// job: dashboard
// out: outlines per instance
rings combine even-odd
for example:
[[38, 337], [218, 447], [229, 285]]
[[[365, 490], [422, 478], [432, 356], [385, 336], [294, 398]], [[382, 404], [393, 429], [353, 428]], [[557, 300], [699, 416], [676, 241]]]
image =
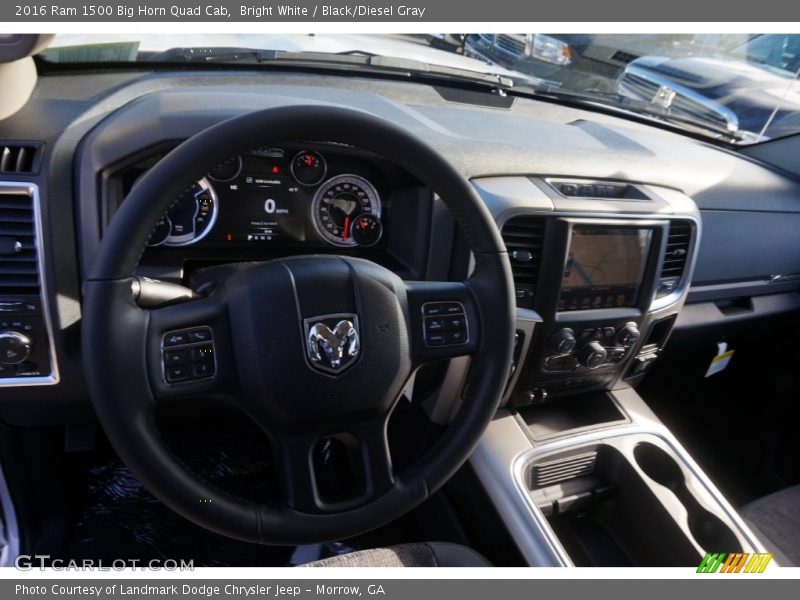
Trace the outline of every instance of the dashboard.
[[[753, 297], [750, 312], [739, 310], [730, 318], [758, 317], [760, 310], [796, 311], [799, 277], [800, 181], [757, 160], [688, 137], [608, 115], [526, 98], [504, 98], [405, 81], [360, 79], [305, 73], [229, 73], [223, 72], [70, 73], [40, 77], [36, 95], [20, 113], [0, 123], [0, 136], [9, 148], [20, 146], [37, 150], [29, 172], [3, 173], [0, 210], [24, 212], [30, 223], [23, 226], [0, 222], [0, 238], [15, 238], [26, 252], [13, 260], [32, 270], [12, 273], [7, 256], [0, 259], [0, 303], [5, 332], [28, 324], [34, 356], [0, 375], [0, 412], [10, 422], [55, 422], [90, 415], [80, 350], [81, 286], [106, 227], [138, 179], [182, 140], [233, 115], [271, 106], [329, 103], [372, 112], [425, 139], [473, 183], [502, 232], [513, 267], [518, 309], [518, 349], [506, 401], [520, 404], [560, 398], [573, 390], [637, 382], [677, 328], [691, 326], [693, 315], [725, 320], [725, 303]], [[140, 263], [140, 275], [189, 284], [207, 266], [311, 253], [356, 255], [376, 262], [408, 280], [461, 280], [470, 273], [470, 255], [463, 235], [436, 194], [390, 157], [318, 140], [283, 144], [264, 133], [264, 147], [246, 150], [192, 181], [156, 226]]]

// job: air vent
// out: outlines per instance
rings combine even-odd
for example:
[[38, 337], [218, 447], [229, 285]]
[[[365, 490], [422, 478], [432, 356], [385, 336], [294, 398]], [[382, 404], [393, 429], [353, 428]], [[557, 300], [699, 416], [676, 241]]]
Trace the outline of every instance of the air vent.
[[517, 306], [525, 308], [533, 308], [535, 289], [540, 269], [545, 225], [545, 220], [541, 217], [522, 216], [510, 219], [503, 227], [502, 234], [510, 259], [514, 278]]
[[531, 489], [547, 487], [580, 477], [593, 474], [597, 456], [596, 450], [572, 456], [560, 458], [547, 462], [536, 464], [529, 471], [529, 485]]
[[691, 240], [692, 232], [692, 225], [690, 221], [684, 220], [674, 220], [670, 222], [665, 256], [660, 273], [660, 282], [657, 297], [662, 297], [668, 295], [677, 288], [686, 268]]
[[22, 174], [33, 173], [39, 148], [38, 146], [29, 144], [7, 144], [0, 146], [0, 173], [13, 174]]
[[12, 295], [39, 295], [39, 283], [35, 233], [33, 200], [30, 195], [16, 191], [9, 193], [0, 188], [0, 297]]

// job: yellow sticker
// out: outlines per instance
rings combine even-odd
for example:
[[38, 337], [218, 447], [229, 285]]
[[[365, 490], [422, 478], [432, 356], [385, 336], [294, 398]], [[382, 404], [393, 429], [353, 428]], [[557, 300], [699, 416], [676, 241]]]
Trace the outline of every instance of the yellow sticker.
[[734, 354], [735, 350], [730, 350], [722, 354], [715, 356], [712, 360], [712, 364], [728, 359]]
[[735, 351], [735, 350], [727, 350], [727, 343], [723, 342], [717, 343], [718, 349], [718, 353], [713, 357], [705, 375], [705, 379], [720, 372], [726, 369]]

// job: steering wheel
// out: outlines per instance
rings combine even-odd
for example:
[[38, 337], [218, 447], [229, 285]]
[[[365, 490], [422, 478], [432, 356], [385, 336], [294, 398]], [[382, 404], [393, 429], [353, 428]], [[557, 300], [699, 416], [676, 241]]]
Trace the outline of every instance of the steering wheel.
[[[137, 183], [108, 226], [84, 286], [82, 345], [85, 376], [98, 418], [118, 456], [156, 497], [194, 523], [232, 538], [266, 544], [302, 544], [341, 539], [372, 530], [408, 512], [435, 492], [468, 458], [497, 409], [509, 373], [514, 325], [514, 304], [510, 264], [494, 220], [467, 180], [428, 144], [383, 119], [352, 109], [312, 105], [265, 109], [232, 118], [190, 137], [158, 162]], [[474, 270], [464, 282], [405, 281], [374, 262], [343, 256], [305, 256], [239, 265], [216, 291], [206, 296], [154, 308], [139, 307], [132, 292], [133, 275], [155, 224], [174, 200], [212, 168], [235, 155], [274, 144], [335, 142], [371, 151], [407, 169], [442, 198], [466, 236], [474, 258]], [[237, 404], [269, 437], [278, 467], [282, 502], [267, 505], [236, 497], [202, 480], [176, 457], [157, 431], [154, 415], [159, 402], [178, 397], [219, 396]], [[387, 441], [387, 422], [413, 372], [426, 363], [470, 354], [471, 365], [458, 412], [434, 445], [412, 465], [395, 473]], [[343, 440], [353, 449], [361, 484], [354, 497], [333, 501], [321, 492], [312, 456], [316, 444], [330, 437]], [[207, 355], [204, 371], [185, 381], [169, 381], [164, 362], [174, 345]], [[436, 335], [433, 321], [447, 313], [462, 318], [461, 336]]]

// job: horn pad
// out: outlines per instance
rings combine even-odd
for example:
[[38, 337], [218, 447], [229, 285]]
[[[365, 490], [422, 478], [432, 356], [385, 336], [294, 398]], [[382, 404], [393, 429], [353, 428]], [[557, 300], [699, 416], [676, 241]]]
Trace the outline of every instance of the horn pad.
[[226, 285], [240, 380], [247, 399], [269, 410], [273, 419], [286, 427], [307, 426], [334, 428], [353, 414], [381, 413], [389, 409], [402, 390], [411, 370], [408, 328], [408, 311], [405, 285], [394, 273], [369, 261], [339, 256], [306, 256], [247, 266], [228, 279]]

